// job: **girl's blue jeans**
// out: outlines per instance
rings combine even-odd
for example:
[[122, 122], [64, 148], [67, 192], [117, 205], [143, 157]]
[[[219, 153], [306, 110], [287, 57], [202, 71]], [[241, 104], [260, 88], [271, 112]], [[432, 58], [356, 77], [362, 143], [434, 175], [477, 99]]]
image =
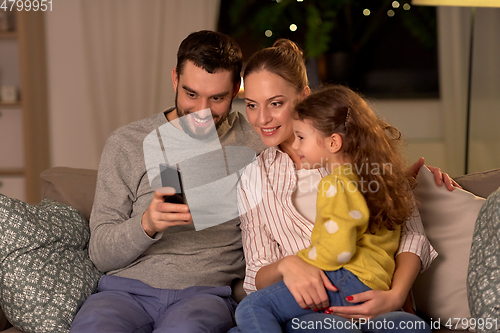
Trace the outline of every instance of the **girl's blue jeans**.
[[[231, 329], [230, 333], [243, 332], [359, 332], [430, 332], [429, 326], [416, 316], [402, 312], [393, 312], [377, 317], [370, 321], [362, 321], [358, 322], [301, 308], [284, 283], [281, 281], [249, 295], [236, 308], [236, 322], [239, 327]], [[327, 291], [331, 306], [349, 306], [353, 304], [346, 301], [346, 297], [366, 291], [371, 290], [353, 274], [344, 268], [339, 270], [325, 272], [332, 283], [338, 288], [337, 292]]]

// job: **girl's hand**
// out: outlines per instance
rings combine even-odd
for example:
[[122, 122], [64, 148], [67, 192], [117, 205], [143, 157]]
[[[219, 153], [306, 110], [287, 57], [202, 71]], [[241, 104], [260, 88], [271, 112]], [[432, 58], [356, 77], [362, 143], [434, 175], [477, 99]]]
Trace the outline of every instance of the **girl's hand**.
[[353, 303], [362, 303], [362, 304], [351, 306], [334, 306], [327, 309], [325, 313], [336, 315], [348, 319], [358, 319], [362, 318], [371, 319], [382, 314], [394, 311], [401, 309], [404, 300], [401, 301], [399, 296], [391, 291], [370, 290], [359, 294], [352, 295], [352, 299], [348, 299], [348, 302]]
[[308, 308], [316, 311], [328, 308], [329, 302], [325, 288], [332, 291], [337, 291], [337, 289], [330, 281], [322, 270], [305, 262], [297, 256], [293, 255], [282, 259], [278, 268], [279, 271], [283, 277], [283, 281], [290, 291], [299, 305], [303, 308]]
[[[434, 174], [437, 186], [441, 186], [443, 181], [449, 191], [453, 191], [455, 187], [462, 188], [459, 184], [454, 181], [447, 173], [442, 173], [441, 169], [437, 167], [427, 166], [428, 169]], [[420, 167], [424, 165], [424, 158], [422, 157], [406, 170], [407, 174], [415, 178], [418, 174]]]

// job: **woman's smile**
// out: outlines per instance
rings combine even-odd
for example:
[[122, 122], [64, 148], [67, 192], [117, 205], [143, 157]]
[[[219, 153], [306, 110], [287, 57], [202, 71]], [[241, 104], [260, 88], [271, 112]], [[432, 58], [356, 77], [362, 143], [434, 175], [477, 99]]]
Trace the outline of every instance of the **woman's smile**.
[[281, 126], [276, 126], [278, 127], [273, 127], [261, 128], [261, 131], [263, 135], [267, 136], [271, 136], [275, 134], [277, 130], [279, 130]]

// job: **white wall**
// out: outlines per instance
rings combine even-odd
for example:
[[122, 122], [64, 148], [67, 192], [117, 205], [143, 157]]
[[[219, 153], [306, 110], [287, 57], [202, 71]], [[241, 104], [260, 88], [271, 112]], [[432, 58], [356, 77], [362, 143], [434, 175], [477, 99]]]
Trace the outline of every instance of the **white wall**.
[[493, 168], [500, 168], [500, 64], [500, 8], [478, 8], [476, 12], [472, 83], [470, 148], [469, 171], [475, 172]]
[[180, 43], [189, 33], [203, 29], [214, 29], [220, 6], [219, 0], [145, 0], [140, 1], [130, 0], [74, 0], [59, 2], [52, 12], [46, 12], [46, 23], [52, 162], [52, 166], [66, 166], [97, 169], [104, 142], [109, 134], [118, 127], [160, 111], [174, 103], [174, 94], [170, 77], [171, 70], [175, 65], [176, 51]]
[[405, 145], [403, 149], [409, 164], [417, 161], [420, 157], [424, 157], [426, 165], [439, 166], [443, 171], [448, 169], [447, 161], [444, 153], [445, 149], [443, 113], [440, 100], [436, 99], [431, 100], [409, 100], [405, 101], [395, 100], [380, 100], [372, 102], [373, 107], [387, 122], [396, 127], [401, 131]]
[[97, 169], [100, 157], [100, 152], [95, 150], [96, 144], [88, 131], [91, 126], [90, 107], [88, 89], [85, 83], [83, 37], [79, 1], [60, 1], [52, 12], [46, 12], [46, 24], [48, 71], [49, 103], [50, 119], [51, 161], [53, 166], [65, 166]]

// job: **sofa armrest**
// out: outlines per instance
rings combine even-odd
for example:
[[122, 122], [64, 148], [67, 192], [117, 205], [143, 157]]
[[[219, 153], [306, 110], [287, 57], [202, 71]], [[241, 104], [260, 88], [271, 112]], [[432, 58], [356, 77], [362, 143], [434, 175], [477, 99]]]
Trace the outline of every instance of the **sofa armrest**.
[[42, 198], [46, 197], [76, 208], [85, 218], [88, 222], [90, 215], [94, 199], [97, 177], [97, 170], [71, 168], [67, 167], [55, 167], [43, 171], [40, 176], [45, 182], [42, 188]]
[[0, 331], [6, 330], [7, 328], [12, 327], [2, 309], [0, 307]]
[[476, 195], [481, 197], [486, 198], [497, 189], [500, 187], [500, 168], [487, 171], [474, 173], [466, 175], [461, 176], [454, 178], [464, 189]]
[[14, 327], [11, 327], [9, 328], [4, 331], [1, 332], [3, 333], [23, 333], [23, 331], [21, 331], [18, 329]]

